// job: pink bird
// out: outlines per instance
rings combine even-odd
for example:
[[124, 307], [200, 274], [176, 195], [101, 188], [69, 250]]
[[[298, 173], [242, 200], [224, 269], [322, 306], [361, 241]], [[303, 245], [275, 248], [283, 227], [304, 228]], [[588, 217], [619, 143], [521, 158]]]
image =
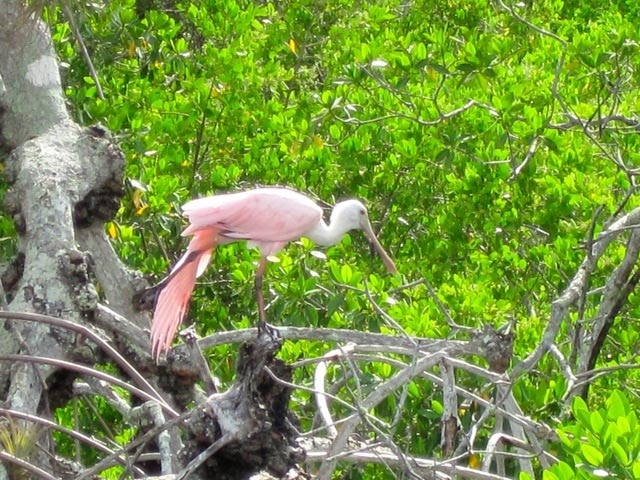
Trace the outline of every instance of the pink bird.
[[182, 207], [189, 220], [189, 225], [181, 234], [193, 236], [185, 253], [168, 275], [159, 285], [160, 292], [157, 298], [151, 329], [152, 354], [157, 360], [162, 353], [168, 351], [176, 331], [184, 316], [197, 278], [203, 273], [211, 258], [212, 250], [216, 245], [245, 240], [249, 247], [258, 247], [261, 253], [255, 284], [259, 316], [259, 327], [265, 328], [267, 324], [262, 291], [262, 280], [268, 256], [276, 254], [289, 242], [305, 236], [320, 246], [330, 246], [338, 243], [347, 232], [354, 229], [361, 229], [372, 243], [389, 271], [396, 274], [396, 267], [377, 239], [370, 224], [365, 206], [359, 200], [348, 200], [335, 205], [328, 226], [323, 219], [323, 211], [313, 200], [298, 192], [284, 188], [272, 187], [206, 197], [190, 201]]

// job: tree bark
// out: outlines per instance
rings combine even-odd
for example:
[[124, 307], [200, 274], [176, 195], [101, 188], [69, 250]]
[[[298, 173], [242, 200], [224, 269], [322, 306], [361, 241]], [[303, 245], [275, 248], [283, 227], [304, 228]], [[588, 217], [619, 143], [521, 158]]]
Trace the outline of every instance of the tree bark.
[[[4, 207], [14, 220], [18, 234], [17, 247], [19, 261], [14, 262], [13, 279], [4, 285], [9, 311], [39, 313], [64, 318], [92, 328], [101, 302], [141, 328], [147, 325], [148, 317], [132, 309], [131, 294], [140, 284], [140, 280], [120, 263], [104, 232], [104, 222], [112, 218], [117, 210], [122, 192], [124, 156], [105, 129], [98, 127], [82, 128], [70, 119], [66, 109], [57, 62], [48, 28], [18, 0], [2, 0], [0, 8], [0, 145], [5, 157], [5, 172], [11, 188], [6, 194]], [[52, 391], [58, 396], [62, 390], [55, 388], [57, 384], [69, 385], [75, 375], [53, 366], [2, 362], [0, 366], [0, 397], [7, 408], [30, 414], [49, 415]], [[42, 323], [2, 320], [0, 327], [0, 356], [18, 353], [74, 361], [76, 351], [83, 341], [76, 333]], [[147, 347], [146, 336], [139, 336], [127, 340]], [[53, 471], [45, 462], [36, 462], [46, 470]]]

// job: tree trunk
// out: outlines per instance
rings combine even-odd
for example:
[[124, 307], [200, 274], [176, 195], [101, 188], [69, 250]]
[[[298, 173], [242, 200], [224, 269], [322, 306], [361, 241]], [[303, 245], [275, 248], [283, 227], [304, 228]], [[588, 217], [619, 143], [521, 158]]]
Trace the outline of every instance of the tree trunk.
[[[117, 210], [122, 192], [124, 156], [111, 139], [108, 131], [100, 127], [82, 128], [71, 120], [66, 110], [58, 67], [48, 28], [18, 0], [1, 0], [0, 14], [0, 144], [5, 155], [5, 171], [11, 187], [5, 198], [5, 209], [15, 222], [18, 235], [16, 259], [13, 263], [13, 275], [4, 275], [3, 282], [9, 311], [38, 313], [63, 318], [94, 329], [94, 321], [100, 320], [96, 308], [102, 303], [143, 328], [149, 319], [131, 308], [131, 295], [141, 282], [119, 262], [104, 232], [104, 222], [112, 218]], [[26, 413], [48, 416], [55, 396], [55, 405], [60, 405], [70, 394], [70, 376], [77, 375], [45, 363], [7, 362], [7, 357], [17, 353], [76, 362], [78, 351], [82, 350], [85, 362], [92, 363], [91, 356], [87, 359], [82, 337], [71, 331], [32, 321], [0, 320], [0, 365], [0, 395], [6, 408]], [[127, 338], [127, 343], [149, 349], [145, 334]], [[52, 471], [43, 462], [33, 460], [46, 470]]]

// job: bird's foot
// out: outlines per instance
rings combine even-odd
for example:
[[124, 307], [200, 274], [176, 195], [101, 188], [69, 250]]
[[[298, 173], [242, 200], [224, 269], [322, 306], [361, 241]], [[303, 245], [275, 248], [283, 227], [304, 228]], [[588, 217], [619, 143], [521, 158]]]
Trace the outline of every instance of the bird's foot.
[[272, 340], [277, 342], [281, 341], [282, 337], [281, 337], [280, 333], [276, 327], [272, 326], [263, 320], [259, 320], [257, 328], [258, 330], [258, 337], [265, 334], [269, 336]]

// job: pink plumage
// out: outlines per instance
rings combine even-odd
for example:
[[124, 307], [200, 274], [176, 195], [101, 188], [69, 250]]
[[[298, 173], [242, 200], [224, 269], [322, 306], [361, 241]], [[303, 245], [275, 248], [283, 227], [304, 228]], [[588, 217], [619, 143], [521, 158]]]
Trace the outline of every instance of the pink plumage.
[[161, 353], [168, 350], [178, 327], [184, 317], [196, 279], [202, 274], [210, 259], [212, 249], [216, 246], [218, 231], [214, 228], [198, 230], [190, 242], [186, 252], [167, 277], [161, 284], [153, 316], [150, 339], [152, 344], [152, 353], [157, 359]]
[[322, 209], [312, 200], [298, 192], [283, 188], [270, 187], [236, 193], [213, 196], [193, 200], [182, 206], [190, 224], [181, 234], [193, 236], [185, 253], [161, 283], [151, 327], [152, 355], [157, 358], [169, 349], [175, 333], [185, 314], [197, 278], [202, 274], [209, 262], [213, 249], [217, 245], [243, 240], [247, 241], [249, 247], [259, 247], [262, 256], [256, 277], [256, 292], [261, 324], [266, 324], [262, 294], [260, 286], [266, 263], [266, 257], [278, 253], [288, 242], [304, 236], [321, 245], [332, 245], [338, 242], [346, 232], [352, 229], [362, 229], [372, 242], [389, 270], [395, 274], [395, 265], [380, 245], [373, 233], [364, 205], [356, 200], [349, 200], [336, 205], [332, 213], [330, 225], [325, 224], [322, 218]]
[[259, 247], [263, 255], [275, 254], [288, 242], [299, 238], [322, 219], [322, 209], [309, 198], [295, 191], [282, 188], [263, 188], [243, 192], [209, 197], [193, 200], [183, 206], [183, 211], [189, 219], [190, 225], [184, 230], [183, 235], [193, 234], [200, 230], [213, 227], [220, 228], [220, 235], [224, 238], [221, 243], [226, 243], [237, 240], [249, 240], [253, 246]]

